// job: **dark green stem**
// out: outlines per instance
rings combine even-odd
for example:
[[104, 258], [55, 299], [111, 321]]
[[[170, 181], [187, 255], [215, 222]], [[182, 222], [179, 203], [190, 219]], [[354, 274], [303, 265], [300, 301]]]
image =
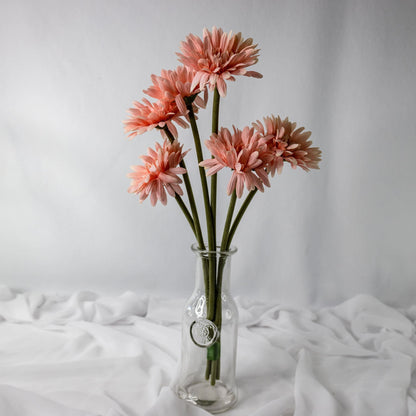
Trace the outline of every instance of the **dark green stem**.
[[209, 263], [208, 267], [209, 281], [209, 285], [207, 311], [207, 320], [214, 321], [215, 317], [215, 313], [216, 281], [216, 255], [215, 251], [211, 251], [209, 255]]
[[[208, 186], [204, 167], [199, 166], [199, 171], [203, 195], [204, 201], [206, 220], [207, 224], [208, 240], [209, 250], [215, 250], [215, 231], [214, 227], [212, 210], [210, 204]], [[200, 137], [196, 122], [195, 117], [193, 110], [192, 104], [188, 104], [187, 107], [189, 111], [188, 115], [194, 139], [194, 142], [197, 156], [198, 164], [203, 161], [203, 154]]]
[[217, 367], [219, 360], [214, 360], [212, 361], [211, 370], [211, 385], [214, 386], [217, 378], [217, 371], [218, 367]]
[[[215, 250], [215, 230], [213, 222], [212, 210], [210, 204], [207, 180], [204, 167], [199, 166], [199, 171], [204, 201], [208, 238], [209, 251]], [[213, 264], [214, 260], [209, 255], [208, 262], [208, 270], [204, 269], [205, 287], [207, 306], [207, 315], [208, 319], [213, 319], [214, 309], [211, 302], [212, 296], [211, 288], [215, 288], [215, 267]], [[200, 137], [193, 109], [192, 102], [188, 102], [187, 105], [189, 119], [193, 135], [198, 164], [203, 161], [203, 154]]]
[[209, 380], [211, 372], [211, 368], [212, 360], [211, 362], [208, 358], [206, 366], [205, 379], [208, 380]]
[[[215, 301], [216, 299], [215, 312], [215, 320], [214, 322], [217, 327], [219, 332], [221, 333], [222, 321], [222, 285], [224, 268], [227, 260], [227, 256], [221, 253], [219, 258]], [[226, 219], [224, 226], [221, 248], [221, 252], [227, 250], [227, 242], [237, 197], [236, 196], [236, 192], [234, 191], [231, 196]], [[220, 367], [221, 343], [219, 337], [216, 347], [218, 351], [218, 359], [212, 362], [210, 369], [211, 371], [211, 384], [215, 384], [214, 380], [220, 378]]]
[[[213, 103], [212, 118], [212, 133], [218, 134], [219, 119], [219, 115], [220, 97], [217, 86], [214, 91]], [[213, 174], [211, 178], [211, 206], [213, 218], [214, 228], [216, 231], [216, 217], [217, 195], [217, 174]]]
[[[220, 254], [217, 277], [217, 288], [215, 322], [219, 330], [221, 329], [222, 317], [222, 303], [221, 299], [222, 287], [222, 280], [224, 267], [226, 263], [227, 259], [223, 254]], [[230, 248], [227, 246], [228, 238], [230, 230], [231, 223], [234, 211], [237, 197], [236, 196], [236, 191], [234, 191], [231, 196], [228, 210], [226, 220], [224, 226], [222, 241], [221, 246], [221, 251], [226, 251]]]
[[[216, 255], [210, 260], [209, 267], [209, 273], [210, 277], [208, 319], [213, 321], [215, 317], [216, 277]], [[217, 190], [217, 173], [211, 176], [211, 198], [210, 198], [212, 217], [212, 226], [213, 234], [211, 243], [209, 246], [210, 251], [216, 251], [216, 212]], [[217, 88], [215, 88], [214, 93], [212, 115], [212, 133], [218, 134], [219, 114], [220, 95]]]
[[232, 218], [234, 211], [237, 197], [236, 196], [236, 191], [234, 190], [231, 196], [230, 201], [230, 202], [224, 227], [221, 246], [221, 251], [223, 251], [227, 250], [227, 246], [228, 236], [229, 235]]
[[176, 194], [175, 193], [175, 198], [178, 204], [185, 216], [195, 236], [196, 236], [194, 224], [192, 216], [187, 208], [180, 195]]
[[257, 188], [253, 189], [255, 190], [250, 191], [248, 195], [243, 203], [240, 208], [235, 218], [230, 230], [228, 237], [226, 247], [227, 251], [230, 247], [231, 243], [237, 228], [240, 222], [250, 203], [254, 197], [257, 191]]
[[[198, 244], [200, 249], [204, 250], [205, 248], [201, 229], [198, 214], [193, 192], [191, 183], [187, 171], [183, 176], [184, 181], [187, 192], [192, 214], [195, 232]], [[163, 129], [171, 143], [175, 140], [174, 136], [172, 134], [169, 130], [169, 128], [165, 125]], [[183, 159], [180, 163], [180, 166], [185, 169], [186, 169], [185, 161], [184, 163]]]
[[217, 88], [216, 87], [214, 91], [213, 104], [212, 123], [212, 132], [216, 134], [218, 133], [219, 118], [219, 114], [220, 96]]

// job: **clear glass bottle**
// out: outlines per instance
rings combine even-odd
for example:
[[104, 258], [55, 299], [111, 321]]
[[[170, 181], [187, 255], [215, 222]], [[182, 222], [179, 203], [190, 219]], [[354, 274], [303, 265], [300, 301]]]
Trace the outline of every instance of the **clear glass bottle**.
[[237, 251], [235, 247], [227, 251], [221, 251], [218, 247], [217, 251], [199, 250], [197, 245], [193, 245], [192, 249], [197, 258], [195, 289], [192, 295], [185, 305], [182, 322], [182, 343], [181, 360], [176, 378], [173, 384], [173, 389], [179, 397], [212, 413], [220, 413], [232, 407], [237, 402], [237, 390], [235, 380], [235, 373], [238, 321], [238, 311], [235, 303], [230, 293], [230, 265], [231, 255]]

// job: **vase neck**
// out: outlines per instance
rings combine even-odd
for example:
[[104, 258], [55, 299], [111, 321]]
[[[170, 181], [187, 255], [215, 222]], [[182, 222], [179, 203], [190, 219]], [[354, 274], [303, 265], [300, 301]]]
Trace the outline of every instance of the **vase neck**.
[[212, 277], [214, 274], [217, 287], [221, 288], [221, 293], [228, 293], [230, 289], [230, 278], [231, 256], [236, 250], [226, 252], [218, 250], [214, 252], [210, 251], [206, 251], [194, 250], [196, 257], [196, 278], [195, 285], [197, 290], [205, 290], [209, 281], [212, 281]]

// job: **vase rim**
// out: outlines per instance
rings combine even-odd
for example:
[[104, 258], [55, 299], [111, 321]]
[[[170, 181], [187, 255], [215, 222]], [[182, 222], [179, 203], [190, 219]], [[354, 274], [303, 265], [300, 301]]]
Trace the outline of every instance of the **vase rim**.
[[217, 246], [217, 248], [215, 251], [206, 249], [201, 250], [196, 242], [191, 245], [191, 250], [195, 253], [199, 254], [200, 255], [214, 255], [212, 254], [227, 256], [232, 255], [236, 253], [238, 249], [234, 246], [232, 244], [228, 250], [221, 250], [221, 246]]

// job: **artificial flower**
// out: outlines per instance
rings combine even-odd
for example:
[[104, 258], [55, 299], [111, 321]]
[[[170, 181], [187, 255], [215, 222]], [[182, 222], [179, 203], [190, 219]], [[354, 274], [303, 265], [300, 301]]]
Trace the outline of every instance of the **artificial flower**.
[[161, 70], [161, 76], [151, 75], [151, 79], [153, 83], [144, 93], [160, 101], [175, 101], [176, 104], [182, 115], [186, 115], [187, 111], [186, 104], [184, 99], [190, 97], [195, 97], [193, 102], [194, 106], [194, 112], [196, 112], [199, 107], [205, 109], [208, 97], [207, 89], [203, 87], [204, 99], [197, 95], [201, 91], [198, 85], [192, 85], [195, 74], [194, 70], [183, 66], [179, 66], [174, 70]]
[[238, 199], [243, 195], [244, 184], [249, 192], [255, 188], [264, 191], [263, 185], [270, 186], [267, 173], [265, 169], [271, 156], [266, 144], [260, 141], [261, 135], [252, 128], [246, 127], [242, 130], [233, 127], [233, 134], [226, 128], [221, 128], [218, 134], [212, 134], [210, 139], [204, 142], [214, 157], [201, 162], [200, 166], [207, 168], [207, 176], [213, 175], [223, 168], [228, 167], [232, 169], [232, 175], [227, 188], [227, 192], [229, 196], [235, 189]]
[[159, 199], [163, 205], [167, 204], [167, 193], [172, 196], [184, 194], [180, 186], [182, 179], [177, 175], [186, 173], [186, 169], [178, 166], [187, 152], [182, 152], [182, 147], [177, 140], [170, 142], [166, 139], [162, 145], [155, 143], [155, 149], [148, 148], [148, 155], [139, 156], [144, 161], [144, 165], [132, 166], [133, 172], [126, 175], [132, 179], [131, 185], [128, 189], [129, 193], [139, 194], [139, 201], [142, 202], [150, 195], [151, 206], [154, 206]]
[[124, 123], [125, 127], [124, 129], [126, 133], [130, 133], [128, 137], [133, 137], [151, 130], [156, 127], [160, 128], [163, 136], [165, 137], [163, 128], [166, 126], [176, 139], [177, 138], [178, 132], [173, 122], [177, 123], [180, 126], [185, 128], [189, 126], [181, 117], [181, 112], [178, 108], [175, 101], [159, 101], [152, 103], [145, 98], [140, 102], [135, 101], [132, 108], [129, 109], [130, 116]]
[[185, 41], [181, 43], [181, 53], [177, 53], [180, 62], [196, 71], [192, 86], [199, 85], [201, 90], [207, 83], [212, 91], [216, 86], [220, 95], [225, 97], [227, 89], [226, 81], [234, 81], [236, 75], [243, 75], [258, 78], [263, 77], [260, 73], [253, 71], [247, 71], [246, 68], [257, 63], [259, 50], [251, 38], [244, 40], [241, 33], [233, 34], [232, 32], [226, 33], [220, 28], [213, 27], [212, 32], [204, 29], [202, 39], [190, 33]]
[[287, 118], [283, 120], [279, 117], [272, 116], [268, 117], [264, 117], [264, 123], [258, 121], [252, 125], [263, 137], [262, 142], [266, 143], [273, 156], [269, 162], [267, 169], [273, 177], [276, 172], [280, 174], [283, 167], [283, 162], [287, 162], [291, 164], [292, 168], [300, 167], [306, 171], [313, 169], [319, 169], [318, 163], [321, 161], [321, 150], [317, 147], [311, 147], [312, 143], [309, 139], [311, 132], [305, 131], [304, 127], [296, 128], [296, 123], [290, 122]]

